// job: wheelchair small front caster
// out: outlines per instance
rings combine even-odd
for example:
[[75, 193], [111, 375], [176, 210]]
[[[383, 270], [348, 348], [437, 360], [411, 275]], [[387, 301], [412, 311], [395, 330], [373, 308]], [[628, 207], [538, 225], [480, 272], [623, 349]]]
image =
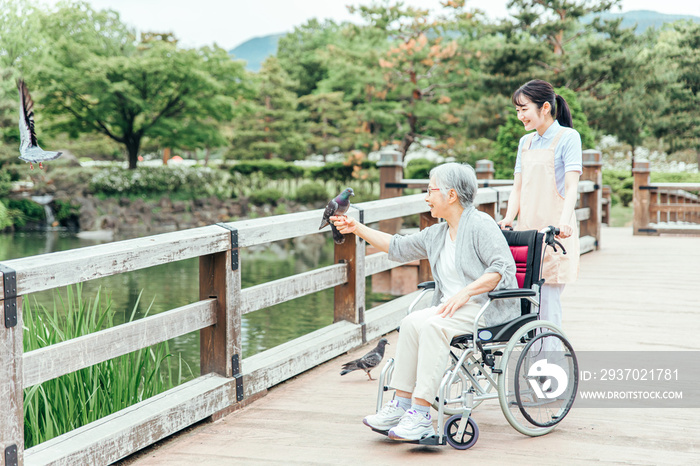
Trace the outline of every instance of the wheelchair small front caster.
[[462, 435], [459, 435], [459, 426], [462, 418], [462, 414], [456, 414], [449, 418], [445, 425], [444, 432], [448, 444], [449, 444], [456, 449], [463, 450], [469, 449], [471, 447], [477, 442], [479, 434], [479, 430], [475, 421], [470, 416], [467, 420], [467, 424]]

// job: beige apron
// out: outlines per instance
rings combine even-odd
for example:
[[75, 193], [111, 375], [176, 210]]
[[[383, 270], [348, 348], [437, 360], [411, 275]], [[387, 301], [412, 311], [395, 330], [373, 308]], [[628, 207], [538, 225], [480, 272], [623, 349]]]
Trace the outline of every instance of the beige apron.
[[[561, 137], [568, 129], [562, 129], [554, 137], [548, 148], [544, 149], [530, 149], [535, 132], [531, 134], [525, 143], [521, 155], [521, 172], [522, 182], [517, 230], [540, 230], [550, 225], [558, 226], [564, 206], [564, 198], [558, 192], [556, 183], [554, 162], [555, 156], [555, 148]], [[578, 226], [574, 211], [568, 223], [573, 229], [573, 234], [568, 238], [560, 240], [568, 253], [564, 256], [558, 246], [556, 252], [549, 246], [546, 251], [542, 274], [547, 284], [558, 284], [571, 283], [577, 278], [580, 252]]]

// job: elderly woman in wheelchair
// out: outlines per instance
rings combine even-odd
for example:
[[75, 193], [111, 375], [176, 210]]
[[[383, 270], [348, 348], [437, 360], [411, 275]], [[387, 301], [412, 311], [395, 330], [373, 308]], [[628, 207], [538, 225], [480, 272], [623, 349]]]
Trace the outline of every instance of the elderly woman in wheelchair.
[[[472, 409], [485, 399], [498, 397], [506, 417], [515, 428], [528, 435], [540, 435], [549, 431], [563, 418], [573, 401], [569, 380], [574, 374], [552, 380], [552, 368], [542, 351], [542, 339], [556, 338], [566, 363], [575, 363], [575, 355], [559, 328], [537, 319], [537, 311], [532, 312], [531, 307], [538, 304], [539, 264], [542, 248], [543, 232], [502, 232], [493, 219], [472, 206], [478, 187], [474, 170], [468, 165], [449, 163], [435, 167], [431, 172], [426, 198], [432, 216], [445, 220], [410, 236], [390, 235], [370, 228], [349, 217], [330, 217], [337, 229], [344, 234], [354, 233], [388, 254], [390, 260], [404, 262], [427, 258], [435, 281], [419, 285], [424, 289], [401, 323], [395, 358], [388, 361], [381, 373], [377, 413], [364, 418], [363, 422], [372, 429], [399, 441], [436, 445], [448, 443], [457, 448], [470, 448], [478, 439], [478, 427], [470, 415]], [[431, 306], [411, 312], [424, 293], [431, 290], [433, 294]], [[382, 405], [383, 393], [391, 388], [395, 390], [395, 398]], [[432, 405], [438, 412], [438, 431], [436, 435], [430, 411]], [[543, 390], [558, 396], [556, 400], [532, 397]], [[543, 372], [516, 374], [535, 367]], [[566, 406], [564, 411], [552, 405], [562, 405], [562, 397]], [[454, 415], [445, 423], [444, 414]], [[536, 427], [526, 426], [523, 417]], [[575, 368], [565, 364], [564, 372]], [[552, 230], [549, 240], [554, 242]]]

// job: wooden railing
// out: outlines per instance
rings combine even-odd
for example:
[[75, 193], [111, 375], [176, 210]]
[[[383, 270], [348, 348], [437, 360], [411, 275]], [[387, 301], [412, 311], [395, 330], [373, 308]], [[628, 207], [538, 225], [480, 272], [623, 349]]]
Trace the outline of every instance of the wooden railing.
[[633, 200], [634, 216], [633, 222], [635, 235], [657, 235], [666, 233], [675, 234], [700, 234], [700, 183], [650, 183], [650, 163], [645, 160], [637, 160], [633, 168], [634, 178]]
[[[601, 152], [596, 150], [584, 150], [583, 155], [583, 170], [578, 187], [579, 197], [576, 210], [576, 216], [578, 221], [581, 241], [581, 254], [600, 248], [600, 232], [603, 215], [609, 218], [609, 190], [604, 202], [602, 179], [602, 165]], [[474, 165], [480, 187], [479, 192], [480, 197], [475, 203], [479, 209], [499, 220], [505, 215], [508, 198], [512, 189], [513, 180], [494, 180], [494, 166], [491, 160], [480, 160]], [[381, 198], [389, 198], [403, 195], [403, 189], [425, 189], [428, 184], [428, 179], [404, 179], [400, 152], [388, 151], [381, 154], [381, 159], [377, 164], [380, 170]]]
[[[315, 234], [322, 210], [223, 224], [1, 262], [0, 296], [5, 324], [0, 327], [0, 396], [4, 404], [0, 412], [0, 464], [109, 464], [209, 416], [225, 413], [264, 393], [270, 387], [394, 329], [406, 311], [408, 296], [365, 312], [365, 277], [401, 265], [388, 260], [386, 253], [365, 256], [365, 242], [349, 234], [344, 244], [336, 247], [334, 265], [242, 289], [239, 249], [264, 243]], [[201, 376], [154, 397], [24, 451], [23, 389], [193, 331], [200, 331]], [[195, 257], [199, 258], [199, 301], [162, 313], [23, 354], [22, 315], [23, 295]], [[241, 356], [241, 316], [251, 312], [328, 288], [335, 288], [334, 324], [243, 360]], [[356, 204], [349, 214], [369, 224], [414, 214], [422, 215], [424, 225], [432, 224], [422, 195]]]

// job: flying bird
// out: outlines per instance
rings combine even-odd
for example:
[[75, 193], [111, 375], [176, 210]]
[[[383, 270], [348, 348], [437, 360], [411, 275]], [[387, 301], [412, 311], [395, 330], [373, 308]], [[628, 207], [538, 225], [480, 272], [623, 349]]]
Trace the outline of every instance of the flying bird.
[[39, 162], [39, 168], [43, 168], [42, 162], [55, 159], [61, 156], [62, 152], [45, 151], [40, 148], [37, 141], [34, 124], [33, 101], [23, 80], [19, 80], [17, 84], [20, 96], [20, 115], [19, 119], [20, 141], [20, 159], [30, 163], [30, 168], [33, 169], [33, 163]]
[[338, 216], [345, 215], [348, 210], [350, 205], [349, 198], [350, 196], [354, 196], [354, 192], [352, 188], [346, 188], [343, 192], [330, 201], [327, 205], [325, 209], [319, 230], [324, 228], [325, 226], [330, 225], [335, 243], [338, 244], [342, 244], [345, 240], [344, 235], [340, 233], [330, 221], [330, 217], [336, 215]]
[[380, 363], [384, 355], [385, 345], [389, 344], [387, 338], [381, 338], [376, 347], [360, 358], [343, 364], [340, 374], [341, 376], [356, 370], [360, 369], [365, 371], [369, 378], [369, 380], [374, 380], [371, 376], [370, 371]]

